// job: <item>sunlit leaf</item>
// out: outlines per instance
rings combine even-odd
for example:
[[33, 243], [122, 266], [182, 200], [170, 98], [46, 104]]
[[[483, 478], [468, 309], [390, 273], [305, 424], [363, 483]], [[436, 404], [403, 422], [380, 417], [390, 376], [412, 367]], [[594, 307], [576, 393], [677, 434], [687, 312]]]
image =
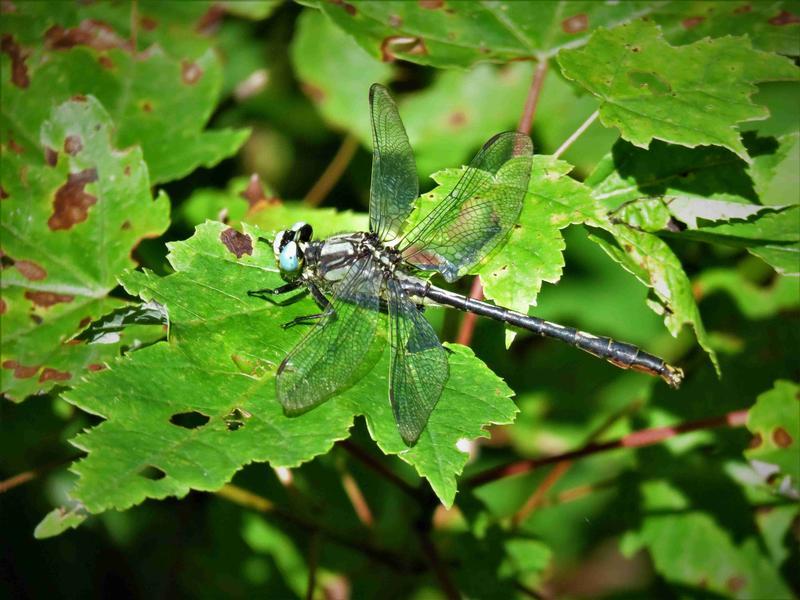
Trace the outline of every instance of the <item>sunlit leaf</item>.
[[776, 466], [777, 471], [792, 478], [794, 488], [800, 486], [800, 462], [798, 462], [798, 449], [800, 445], [800, 385], [787, 381], [778, 381], [773, 389], [761, 394], [748, 414], [747, 427], [754, 436], [749, 449], [744, 453], [749, 460], [756, 460]]
[[652, 234], [623, 225], [613, 225], [606, 230], [612, 235], [598, 232], [591, 237], [606, 253], [623, 267], [637, 277], [640, 282], [652, 290], [654, 298], [650, 303], [651, 308], [663, 316], [665, 325], [673, 335], [677, 336], [685, 323], [691, 325], [699, 344], [707, 353], [715, 368], [719, 373], [719, 364], [700, 316], [700, 312], [692, 292], [691, 283], [678, 258], [664, 241]]
[[747, 38], [729, 37], [699, 41], [687, 46], [672, 46], [665, 41], [659, 28], [652, 22], [638, 20], [611, 30], [599, 29], [584, 48], [561, 51], [559, 57], [562, 73], [601, 99], [600, 118], [604, 125], [618, 128], [623, 138], [645, 149], [654, 138], [690, 147], [712, 144], [728, 148], [744, 159], [750, 160], [735, 125], [741, 122], [766, 118], [768, 114], [764, 107], [754, 104], [749, 97], [756, 91], [754, 84], [761, 81], [798, 79], [800, 71], [786, 58], [752, 49]]
[[151, 196], [146, 168], [139, 147], [123, 150], [112, 144], [113, 124], [107, 112], [92, 96], [64, 103], [54, 109], [34, 137], [14, 138], [15, 131], [1, 130], [0, 135], [5, 148], [17, 150], [4, 152], [0, 176], [4, 199], [0, 204], [3, 258], [2, 299], [2, 391], [15, 399], [59, 385], [73, 385], [85, 369], [98, 370], [119, 352], [119, 346], [94, 346], [68, 341], [93, 320], [123, 303], [105, 295], [117, 285], [116, 276], [134, 264], [129, 254], [143, 237], [158, 235], [168, 227], [169, 201], [162, 193], [154, 202]]
[[530, 2], [488, 1], [484, 2], [435, 0], [419, 2], [390, 1], [318, 2], [319, 8], [339, 26], [350, 34], [370, 54], [385, 61], [402, 60], [439, 67], [466, 67], [481, 61], [505, 62], [516, 59], [535, 57], [545, 59], [554, 55], [562, 48], [583, 44], [593, 29], [602, 26], [610, 27], [651, 11], [653, 3], [641, 2], [604, 3], [583, 1]]
[[[141, 144], [152, 182], [157, 183], [184, 176], [199, 166], [211, 166], [235, 152], [250, 134], [245, 130], [204, 130], [218, 99], [222, 78], [219, 60], [204, 40], [205, 50], [199, 55], [169, 55], [156, 44], [134, 57], [128, 40], [103, 21], [83, 20], [76, 29], [61, 25], [53, 15], [38, 11], [35, 3], [22, 3], [17, 11], [4, 16], [2, 29], [14, 45], [18, 34], [23, 41], [26, 35], [48, 36], [46, 46], [29, 48], [20, 42], [19, 51], [28, 55], [18, 82], [2, 78], [3, 118], [11, 127], [11, 135], [20, 146], [32, 150], [38, 137], [38, 125], [46, 118], [53, 104], [65, 101], [74, 96], [93, 94], [106, 107], [115, 123], [114, 141], [120, 147]], [[5, 73], [13, 67], [6, 52], [0, 58]], [[129, 16], [129, 5], [119, 4], [116, 10]]]

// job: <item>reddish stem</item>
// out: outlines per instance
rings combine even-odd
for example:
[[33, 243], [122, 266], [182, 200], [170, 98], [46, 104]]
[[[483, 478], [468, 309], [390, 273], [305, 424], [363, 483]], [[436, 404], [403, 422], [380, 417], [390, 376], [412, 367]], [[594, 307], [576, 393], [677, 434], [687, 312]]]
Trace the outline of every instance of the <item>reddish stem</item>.
[[632, 433], [612, 441], [600, 443], [590, 443], [580, 449], [558, 455], [540, 458], [517, 461], [489, 469], [473, 476], [466, 481], [466, 486], [475, 487], [501, 479], [526, 473], [546, 465], [555, 464], [611, 450], [622, 448], [632, 448], [650, 446], [681, 434], [699, 430], [726, 426], [731, 427], [739, 427], [745, 425], [747, 418], [748, 410], [739, 410], [721, 416], [687, 422], [673, 426], [647, 429]]

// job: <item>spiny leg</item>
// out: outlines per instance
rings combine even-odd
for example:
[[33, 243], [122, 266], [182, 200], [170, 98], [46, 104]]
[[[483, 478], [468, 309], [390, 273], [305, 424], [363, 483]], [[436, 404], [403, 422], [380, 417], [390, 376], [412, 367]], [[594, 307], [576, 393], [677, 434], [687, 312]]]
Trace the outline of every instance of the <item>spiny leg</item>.
[[309, 281], [307, 286], [312, 296], [323, 312], [309, 315], [299, 316], [282, 325], [282, 328], [287, 329], [299, 324], [313, 324], [327, 314], [327, 312], [333, 310], [329, 300], [313, 282]]
[[250, 290], [246, 293], [250, 296], [268, 300], [270, 296], [281, 295], [295, 290], [302, 286], [302, 281], [298, 280], [298, 281], [291, 282], [274, 289], [267, 288], [256, 290]]

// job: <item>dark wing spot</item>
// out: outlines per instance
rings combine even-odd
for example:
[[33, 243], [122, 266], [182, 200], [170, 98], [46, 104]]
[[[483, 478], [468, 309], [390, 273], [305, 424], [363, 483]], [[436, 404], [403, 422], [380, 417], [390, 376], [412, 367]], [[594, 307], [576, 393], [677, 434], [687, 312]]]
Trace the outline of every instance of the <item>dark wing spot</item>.
[[64, 150], [68, 155], [74, 156], [78, 154], [83, 148], [82, 142], [81, 138], [77, 135], [71, 135], [66, 137], [64, 144]]
[[66, 371], [59, 371], [53, 368], [45, 368], [42, 372], [39, 378], [39, 382], [44, 382], [49, 380], [60, 381], [65, 381], [71, 379], [72, 375]]
[[170, 422], [177, 426], [188, 429], [196, 429], [205, 425], [209, 422], [210, 417], [196, 411], [189, 412], [179, 413], [170, 416]]
[[681, 21], [681, 25], [687, 30], [696, 27], [704, 22], [705, 17], [699, 16], [694, 16], [685, 19]]
[[67, 183], [58, 189], [55, 196], [53, 214], [48, 221], [48, 225], [51, 230], [62, 230], [69, 229], [76, 224], [85, 221], [88, 217], [88, 209], [98, 201], [96, 197], [84, 191], [84, 187], [88, 184], [98, 180], [97, 171], [94, 167], [69, 175]]
[[587, 30], [589, 25], [588, 16], [582, 13], [570, 17], [562, 21], [562, 30], [568, 34], [576, 34]]
[[782, 427], [778, 427], [773, 431], [772, 436], [773, 440], [778, 447], [783, 448], [787, 448], [792, 445], [793, 441], [792, 436]]
[[220, 234], [220, 239], [230, 252], [236, 255], [237, 258], [241, 258], [245, 254], [252, 255], [252, 241], [249, 235], [241, 233], [229, 227]]
[[193, 85], [203, 76], [203, 70], [196, 63], [185, 60], [182, 60], [181, 65], [181, 73], [182, 81], [188, 85]]
[[772, 25], [781, 26], [800, 22], [800, 17], [789, 12], [784, 10], [777, 15], [769, 20], [768, 23]]
[[427, 55], [428, 51], [422, 38], [413, 36], [390, 36], [383, 40], [380, 47], [382, 60], [386, 62], [394, 61], [399, 53], [410, 55]]
[[114, 48], [121, 48], [129, 50], [132, 48], [130, 40], [123, 38], [108, 24], [95, 19], [85, 19], [76, 27], [66, 29], [59, 25], [52, 26], [45, 34], [45, 44], [47, 48], [57, 50], [67, 50], [79, 45], [83, 45], [99, 50], [108, 50]]
[[27, 67], [25, 63], [29, 53], [23, 50], [10, 34], [4, 34], [0, 41], [0, 51], [9, 55], [12, 64], [11, 71], [11, 80], [13, 84], [20, 88], [24, 89], [28, 87], [30, 82]]
[[13, 263], [17, 270], [26, 278], [30, 280], [36, 281], [44, 279], [47, 275], [47, 271], [35, 262], [26, 260], [20, 260]]
[[56, 304], [71, 302], [74, 298], [74, 296], [65, 294], [59, 294], [51, 292], [26, 290], [24, 294], [25, 298], [29, 300], [34, 304], [41, 307], [48, 308]]
[[146, 479], [153, 481], [157, 481], [162, 479], [166, 477], [166, 473], [161, 469], [157, 467], [151, 465], [147, 465], [139, 470], [137, 473], [140, 476]]
[[6, 369], [13, 370], [13, 376], [18, 379], [26, 379], [35, 375], [38, 371], [41, 365], [26, 366], [19, 363], [15, 360], [7, 360], [2, 363], [2, 367]]

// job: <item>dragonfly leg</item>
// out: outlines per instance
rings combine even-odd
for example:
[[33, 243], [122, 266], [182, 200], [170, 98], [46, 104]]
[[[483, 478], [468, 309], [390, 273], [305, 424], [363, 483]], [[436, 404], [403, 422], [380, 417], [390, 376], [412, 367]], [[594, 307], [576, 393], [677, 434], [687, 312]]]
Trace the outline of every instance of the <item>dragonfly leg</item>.
[[298, 316], [290, 321], [281, 325], [282, 329], [287, 329], [296, 325], [303, 324], [312, 324], [324, 317], [326, 313], [317, 313], [315, 314]]
[[256, 290], [250, 290], [246, 293], [250, 296], [257, 297], [263, 299], [269, 299], [268, 296], [280, 295], [297, 289], [302, 286], [302, 281], [294, 281], [273, 289], [267, 288]]
[[330, 306], [330, 302], [328, 299], [312, 281], [308, 281], [307, 284], [312, 296], [317, 304], [323, 311], [328, 309]]

